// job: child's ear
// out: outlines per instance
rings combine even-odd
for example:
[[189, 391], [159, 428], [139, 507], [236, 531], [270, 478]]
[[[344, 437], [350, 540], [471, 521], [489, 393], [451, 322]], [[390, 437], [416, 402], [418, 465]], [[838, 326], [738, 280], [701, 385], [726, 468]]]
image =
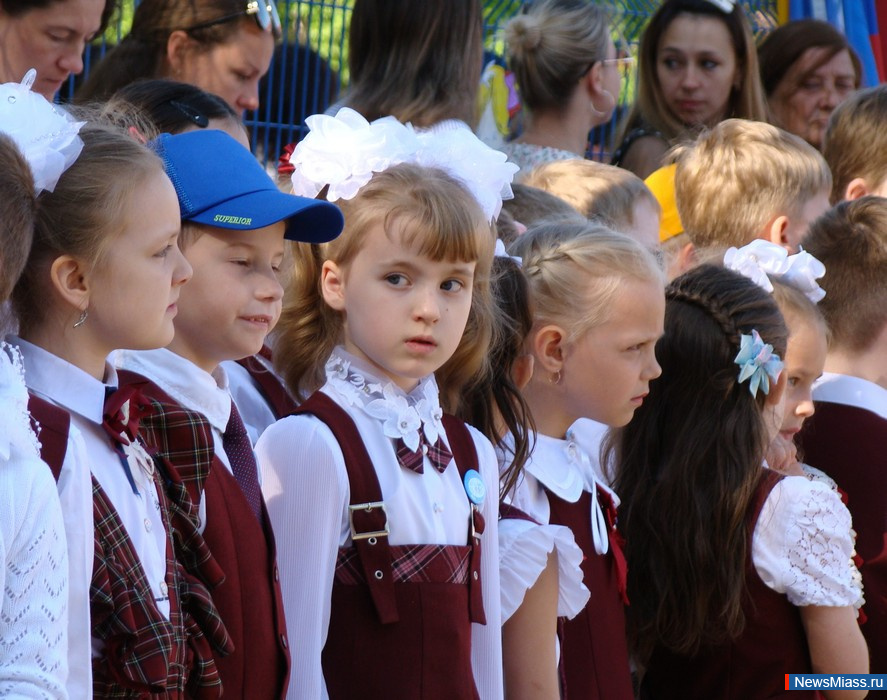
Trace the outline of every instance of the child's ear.
[[85, 265], [78, 258], [68, 255], [62, 255], [54, 260], [50, 268], [50, 279], [55, 290], [64, 301], [79, 311], [87, 310], [89, 304], [89, 298], [90, 294]]
[[693, 243], [688, 243], [678, 250], [676, 263], [677, 271], [677, 276], [681, 275], [696, 266], [697, 260], [696, 250]]
[[860, 177], [858, 177], [851, 180], [846, 187], [844, 195], [844, 200], [853, 200], [858, 199], [870, 193], [870, 189], [865, 179]]
[[525, 388], [532, 378], [535, 361], [534, 355], [527, 353], [517, 358], [513, 365], [511, 373], [512, 379], [516, 387], [520, 390]]
[[321, 274], [321, 290], [324, 301], [334, 310], [341, 311], [345, 310], [345, 299], [344, 276], [341, 268], [334, 262], [328, 260], [323, 263]]
[[788, 216], [780, 215], [774, 218], [766, 227], [762, 237], [771, 242], [784, 248], [788, 248], [787, 238], [786, 240], [785, 232], [788, 228], [790, 222]]
[[566, 339], [566, 334], [562, 328], [556, 325], [551, 324], [542, 327], [534, 334], [532, 346], [535, 361], [535, 367], [546, 373], [555, 373], [560, 372], [563, 366], [563, 346]]

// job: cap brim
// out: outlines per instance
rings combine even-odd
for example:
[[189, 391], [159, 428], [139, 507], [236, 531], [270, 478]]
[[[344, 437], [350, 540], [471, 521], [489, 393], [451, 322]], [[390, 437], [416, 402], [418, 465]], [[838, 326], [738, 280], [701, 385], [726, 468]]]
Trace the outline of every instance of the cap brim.
[[221, 228], [244, 230], [263, 228], [281, 221], [286, 221], [285, 238], [309, 243], [324, 243], [336, 238], [342, 231], [345, 219], [338, 207], [326, 201], [310, 199], [269, 189], [240, 195], [188, 217], [189, 221]]

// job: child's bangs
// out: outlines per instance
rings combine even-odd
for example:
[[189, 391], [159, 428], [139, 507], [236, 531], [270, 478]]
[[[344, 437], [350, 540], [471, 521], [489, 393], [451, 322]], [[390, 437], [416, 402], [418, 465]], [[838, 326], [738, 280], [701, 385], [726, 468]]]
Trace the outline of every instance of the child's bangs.
[[376, 209], [384, 213], [382, 223], [389, 237], [397, 235], [404, 245], [433, 260], [454, 260], [466, 262], [485, 260], [491, 258], [494, 241], [491, 227], [475, 197], [457, 180], [441, 169], [410, 164], [400, 164], [375, 175], [366, 189], [369, 201], [376, 200]]
[[396, 238], [406, 247], [434, 261], [448, 260], [464, 262], [470, 262], [487, 259], [493, 246], [492, 230], [483, 220], [467, 216], [467, 212], [450, 210], [440, 217], [429, 211], [414, 211], [403, 209], [394, 209], [386, 215], [384, 225], [387, 236], [392, 239]]

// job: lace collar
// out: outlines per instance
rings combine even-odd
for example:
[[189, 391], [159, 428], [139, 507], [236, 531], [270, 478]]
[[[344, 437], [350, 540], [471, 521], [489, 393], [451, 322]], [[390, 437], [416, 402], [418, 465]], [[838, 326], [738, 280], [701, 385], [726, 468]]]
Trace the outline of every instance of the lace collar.
[[423, 431], [428, 442], [434, 444], [440, 436], [446, 440], [442, 422], [443, 411], [440, 405], [438, 388], [433, 375], [425, 376], [411, 392], [405, 392], [389, 380], [381, 378], [370, 368], [367, 362], [337, 346], [325, 367], [327, 382], [349, 405], [359, 407], [370, 416], [380, 421], [385, 435], [394, 439], [401, 438], [406, 446], [415, 451], [420, 445], [419, 429]]
[[17, 348], [0, 340], [0, 404], [3, 408], [0, 418], [0, 460], [8, 463], [14, 448], [35, 457], [39, 456], [39, 444], [31, 426], [27, 407], [28, 394], [24, 379], [24, 367], [21, 355]]

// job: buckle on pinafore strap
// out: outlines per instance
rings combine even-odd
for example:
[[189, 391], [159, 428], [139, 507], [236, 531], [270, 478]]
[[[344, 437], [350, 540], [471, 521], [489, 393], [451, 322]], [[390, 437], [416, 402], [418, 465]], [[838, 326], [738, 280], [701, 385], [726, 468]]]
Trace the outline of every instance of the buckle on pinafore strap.
[[[367, 502], [369, 503], [353, 504], [349, 505], [349, 520], [351, 535], [353, 541], [377, 537], [388, 536], [390, 532], [387, 510], [385, 506], [384, 502]], [[384, 525], [382, 529], [364, 532], [357, 532], [354, 521], [355, 513], [359, 516], [363, 513], [371, 514], [376, 509], [381, 509], [385, 517]]]

